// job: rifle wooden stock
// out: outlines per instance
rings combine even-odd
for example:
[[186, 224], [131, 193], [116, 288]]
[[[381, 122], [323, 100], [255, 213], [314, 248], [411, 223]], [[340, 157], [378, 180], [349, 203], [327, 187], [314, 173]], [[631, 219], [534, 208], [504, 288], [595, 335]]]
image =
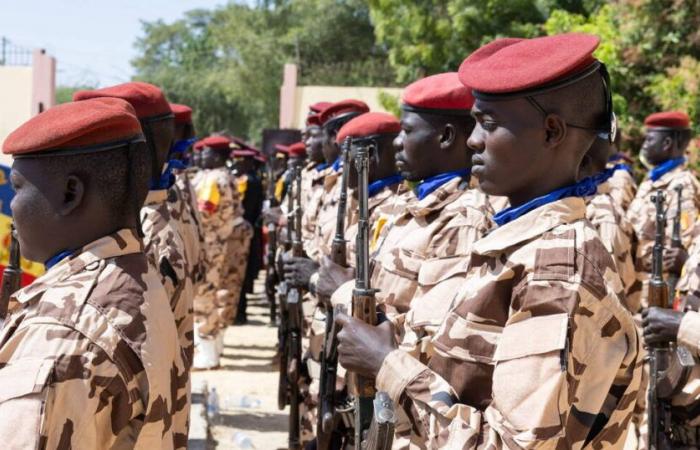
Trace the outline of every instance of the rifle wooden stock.
[[[663, 372], [669, 367], [670, 353], [669, 343], [649, 345], [649, 359], [650, 383], [647, 395], [647, 405], [649, 436], [649, 446], [651, 450], [661, 450], [661, 432], [670, 435], [670, 409], [668, 403], [662, 401], [658, 394], [659, 381], [663, 378]], [[663, 258], [666, 224], [665, 195], [660, 189], [651, 198], [655, 205], [656, 221], [655, 239], [652, 256], [652, 271], [648, 286], [648, 303], [650, 307], [669, 308], [669, 296], [668, 287], [663, 276]]]
[[21, 285], [21, 259], [19, 242], [17, 238], [16, 231], [12, 224], [10, 236], [10, 245], [8, 263], [3, 272], [2, 281], [0, 288], [0, 320], [4, 320], [7, 314], [8, 307], [10, 298], [13, 293], [20, 289]]

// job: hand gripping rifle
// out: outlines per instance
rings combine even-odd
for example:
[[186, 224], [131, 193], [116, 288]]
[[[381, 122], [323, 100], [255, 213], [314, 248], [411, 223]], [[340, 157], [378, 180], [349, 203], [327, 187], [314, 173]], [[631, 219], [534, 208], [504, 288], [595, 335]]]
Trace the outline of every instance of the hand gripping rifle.
[[[391, 448], [394, 431], [394, 412], [391, 400], [386, 393], [376, 393], [374, 380], [349, 371], [348, 387], [355, 399], [354, 411], [355, 415], [355, 443], [357, 449], [380, 450]], [[370, 144], [357, 147], [355, 162], [358, 174], [358, 231], [356, 239], [356, 278], [352, 301], [352, 311], [353, 317], [373, 326], [378, 322], [376, 309], [375, 290], [371, 288], [369, 265], [369, 227], [368, 182], [369, 158]]]
[[[338, 421], [338, 416], [336, 412], [336, 385], [338, 360], [337, 349], [337, 334], [339, 330], [334, 326], [334, 312], [330, 299], [319, 295], [319, 300], [325, 310], [325, 341], [320, 355], [321, 371], [320, 369], [319, 410], [317, 424], [317, 450], [327, 450], [331, 448], [333, 435]], [[347, 204], [347, 195], [350, 153], [350, 144], [351, 138], [347, 136], [342, 146], [343, 170], [341, 177], [341, 185], [339, 197], [335, 234], [331, 248], [331, 260], [338, 265], [347, 267], [347, 249], [345, 237], [345, 223]]]
[[15, 292], [20, 289], [21, 283], [21, 274], [22, 276], [20, 257], [20, 248], [14, 224], [11, 226], [9, 256], [8, 263], [3, 272], [2, 280], [2, 284], [0, 288], [0, 321], [4, 320], [7, 314], [8, 306], [11, 295]]
[[[301, 399], [299, 383], [302, 361], [301, 355], [302, 325], [302, 309], [301, 305], [303, 293], [301, 288], [290, 288], [287, 295], [288, 332], [287, 343], [287, 376], [289, 384], [289, 402], [290, 406], [289, 425], [289, 435], [288, 442], [289, 450], [297, 450], [301, 448], [300, 435], [300, 405]], [[301, 168], [295, 165], [289, 195], [294, 194], [295, 201], [293, 233], [291, 247], [293, 257], [303, 257], [303, 252], [301, 221], [302, 214], [301, 205]]]
[[[280, 309], [280, 324], [278, 330], [278, 354], [280, 355], [278, 389], [278, 409], [283, 410], [289, 402], [289, 382], [287, 374], [288, 356], [287, 350], [289, 330], [289, 315], [287, 305], [287, 299], [290, 289], [283, 277], [283, 265], [279, 264], [277, 270], [281, 280], [277, 287], [277, 298]], [[287, 214], [286, 237], [284, 244], [284, 251], [290, 251], [294, 232], [294, 198], [291, 191], [291, 182], [287, 194]], [[295, 173], [294, 167], [290, 161], [288, 168], [291, 173]]]
[[[671, 241], [671, 248], [682, 248], [683, 246], [681, 238], [681, 222], [682, 199], [683, 185], [676, 185], [674, 188], [677, 198], [677, 210], [673, 222]], [[668, 278], [669, 294], [672, 300], [675, 296], [676, 287], [678, 282], [678, 275], [674, 274], [670, 274]]]

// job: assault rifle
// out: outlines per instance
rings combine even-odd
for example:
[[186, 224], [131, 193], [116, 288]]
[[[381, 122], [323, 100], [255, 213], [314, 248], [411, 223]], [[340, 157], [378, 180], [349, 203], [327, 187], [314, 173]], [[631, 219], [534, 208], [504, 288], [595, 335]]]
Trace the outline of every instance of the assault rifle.
[[[320, 372], [319, 403], [319, 410], [317, 422], [317, 450], [327, 450], [331, 448], [332, 440], [338, 421], [338, 416], [336, 412], [336, 385], [338, 360], [336, 339], [338, 331], [334, 324], [334, 313], [330, 298], [318, 297], [325, 310], [325, 340], [320, 355], [321, 368]], [[347, 137], [343, 143], [342, 148], [343, 168], [337, 213], [335, 233], [331, 248], [331, 259], [335, 264], [345, 267], [347, 266], [347, 249], [345, 237], [345, 223], [347, 204], [347, 195], [349, 168], [350, 142], [351, 138]]]
[[[349, 371], [348, 387], [355, 400], [354, 411], [355, 419], [354, 424], [356, 449], [381, 450], [391, 448], [394, 431], [394, 414], [392, 402], [386, 393], [376, 393], [374, 380]], [[356, 239], [356, 275], [352, 301], [352, 316], [374, 327], [378, 323], [376, 307], [375, 292], [370, 286], [369, 255], [369, 221], [368, 190], [369, 152], [373, 145], [359, 145], [355, 155], [355, 163], [358, 174], [358, 231]]]
[[[268, 251], [267, 256], [265, 286], [266, 295], [270, 308], [270, 323], [275, 325], [277, 314], [277, 307], [275, 287], [279, 281], [279, 275], [275, 269], [275, 257], [277, 249], [277, 223], [271, 222], [267, 224], [268, 234]], [[268, 208], [276, 207], [278, 202], [274, 194], [275, 186], [272, 165], [268, 163], [267, 168], [268, 174], [267, 197], [267, 204]]]
[[[659, 398], [657, 390], [659, 381], [663, 376], [663, 372], [668, 366], [670, 349], [668, 343], [649, 345], [650, 383], [648, 393], [648, 406], [649, 446], [651, 450], [661, 450], [660, 443], [661, 432], [670, 435], [670, 411], [667, 404]], [[655, 205], [656, 222], [655, 239], [652, 257], [652, 271], [648, 286], [648, 303], [650, 307], [669, 308], [669, 294], [668, 287], [663, 277], [663, 256], [666, 225], [666, 212], [664, 208], [665, 198], [663, 191], [658, 190], [651, 198]]]
[[[287, 346], [289, 327], [289, 317], [287, 305], [287, 298], [290, 287], [281, 275], [280, 277], [280, 282], [277, 287], [277, 302], [280, 308], [280, 322], [278, 330], [278, 353], [280, 357], [278, 388], [278, 408], [282, 411], [289, 403], [289, 382], [287, 374], [287, 369], [288, 361]], [[294, 199], [290, 190], [288, 190], [287, 197], [287, 216], [286, 235], [284, 245], [284, 252], [290, 251], [294, 232]], [[284, 273], [281, 261], [277, 269], [277, 273], [282, 275]], [[288, 169], [293, 175], [295, 169], [290, 160]]]
[[[670, 398], [677, 393], [686, 383], [694, 365], [694, 359], [691, 353], [685, 348], [681, 346], [677, 347], [670, 342], [649, 345], [649, 359], [650, 381], [648, 393], [648, 406], [649, 446], [650, 450], [661, 450], [665, 448], [660, 437], [664, 435], [670, 438], [672, 434], [671, 422]], [[656, 216], [656, 231], [652, 257], [652, 271], [648, 289], [648, 299], [649, 307], [669, 308], [669, 288], [663, 278], [663, 256], [666, 222], [665, 197], [660, 189], [651, 198], [655, 204]], [[680, 226], [678, 226], [678, 240], [680, 243]], [[679, 213], [676, 217], [680, 217], [680, 200], [679, 201]], [[677, 186], [676, 191], [680, 196], [680, 190]], [[676, 226], [674, 221], [674, 235]]]
[[3, 272], [2, 283], [0, 289], [0, 321], [4, 320], [7, 314], [8, 306], [11, 295], [15, 292], [20, 289], [21, 283], [21, 274], [22, 276], [20, 257], [20, 249], [19, 242], [17, 238], [17, 234], [13, 224], [11, 228], [10, 239], [10, 243], [8, 263]]
[[[683, 187], [682, 185], [677, 185], [674, 187], [677, 197], [677, 210], [673, 222], [671, 241], [671, 248], [682, 248], [683, 246], [681, 238], [681, 218], [682, 200], [681, 202]], [[675, 296], [676, 287], [678, 282], [678, 275], [674, 274], [670, 274], [668, 278], [669, 294], [672, 300]]]
[[[286, 304], [288, 319], [287, 340], [287, 376], [289, 384], [289, 402], [290, 406], [289, 425], [289, 436], [288, 440], [289, 450], [297, 450], [301, 448], [300, 435], [300, 408], [301, 397], [299, 387], [302, 359], [302, 351], [301, 347], [303, 314], [301, 305], [303, 293], [301, 288], [295, 287], [288, 290]], [[301, 167], [295, 165], [288, 195], [294, 194], [295, 201], [293, 233], [291, 247], [293, 257], [303, 257], [303, 249], [301, 223], [302, 214], [301, 205]]]

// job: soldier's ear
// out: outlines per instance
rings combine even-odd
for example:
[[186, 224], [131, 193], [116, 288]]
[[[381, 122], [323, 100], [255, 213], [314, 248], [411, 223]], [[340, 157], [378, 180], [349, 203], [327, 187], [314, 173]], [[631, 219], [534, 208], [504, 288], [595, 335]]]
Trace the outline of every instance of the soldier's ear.
[[448, 123], [444, 125], [440, 139], [440, 145], [441, 149], [446, 149], [452, 146], [457, 136], [457, 131], [455, 125]]
[[76, 208], [82, 204], [85, 193], [85, 185], [82, 179], [75, 175], [68, 175], [65, 179], [63, 190], [62, 202], [59, 209], [59, 214], [62, 216], [66, 216], [72, 213]]

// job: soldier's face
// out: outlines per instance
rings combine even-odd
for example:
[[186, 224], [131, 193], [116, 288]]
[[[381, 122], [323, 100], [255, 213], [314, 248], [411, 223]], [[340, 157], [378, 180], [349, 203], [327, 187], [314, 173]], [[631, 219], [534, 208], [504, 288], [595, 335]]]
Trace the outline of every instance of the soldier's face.
[[43, 263], [55, 254], [63, 250], [58, 235], [70, 232], [61, 228], [59, 223], [61, 216], [59, 207], [64, 190], [57, 181], [55, 176], [47, 176], [45, 168], [38, 160], [28, 159], [19, 159], [14, 162], [10, 177], [15, 193], [10, 205], [19, 241], [22, 256], [30, 260]]
[[203, 168], [207, 169], [211, 169], [221, 167], [225, 165], [225, 157], [218, 151], [208, 147], [207, 147], [201, 151], [201, 164]]
[[419, 181], [433, 175], [433, 169], [432, 159], [440, 154], [440, 143], [441, 133], [429, 122], [415, 112], [402, 111], [401, 122], [401, 131], [394, 141], [394, 145], [396, 152], [396, 167], [403, 177], [410, 181]]
[[641, 150], [644, 159], [649, 163], [653, 165], [657, 165], [665, 161], [671, 157], [672, 143], [672, 139], [666, 132], [655, 130], [649, 130], [646, 134]]
[[307, 135], [304, 141], [306, 148], [307, 154], [310, 160], [316, 162], [321, 162], [325, 159], [323, 151], [323, 141], [324, 139], [322, 130], [318, 126], [314, 126], [307, 129]]
[[532, 113], [532, 108], [525, 99], [491, 102], [477, 100], [471, 112], [476, 120], [476, 124], [467, 142], [468, 146], [474, 151], [472, 158], [472, 172], [479, 180], [481, 189], [489, 195], [510, 196], [520, 195], [537, 186], [541, 180], [547, 178], [550, 165], [551, 154], [545, 150], [541, 144], [545, 136], [541, 116]]
[[336, 142], [336, 138], [337, 132], [324, 129], [323, 134], [322, 147], [322, 151], [325, 159], [327, 163], [332, 164], [339, 156], [341, 152], [339, 146]]

